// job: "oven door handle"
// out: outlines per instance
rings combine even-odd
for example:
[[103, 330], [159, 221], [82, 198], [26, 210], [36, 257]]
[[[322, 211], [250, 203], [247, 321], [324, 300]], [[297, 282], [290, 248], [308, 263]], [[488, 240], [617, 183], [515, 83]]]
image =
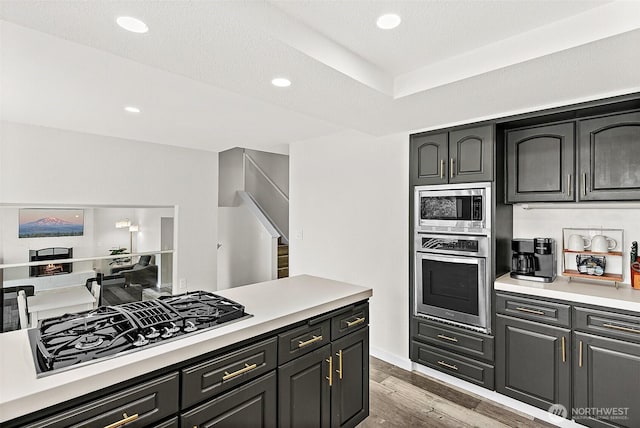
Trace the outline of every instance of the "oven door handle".
[[486, 259], [485, 257], [467, 256], [460, 257], [448, 255], [428, 253], [426, 252], [416, 252], [416, 257], [417, 261], [426, 260], [432, 260], [436, 261], [453, 263], [466, 264], [472, 264], [479, 265], [479, 270], [482, 270], [483, 277], [484, 279], [484, 272]]

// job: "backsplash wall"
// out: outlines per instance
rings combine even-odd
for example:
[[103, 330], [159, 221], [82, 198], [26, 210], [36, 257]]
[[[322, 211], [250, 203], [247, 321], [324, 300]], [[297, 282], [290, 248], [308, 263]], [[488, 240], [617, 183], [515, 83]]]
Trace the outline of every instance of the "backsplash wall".
[[513, 209], [513, 238], [524, 238], [548, 237], [556, 239], [557, 244], [556, 251], [558, 255], [558, 275], [562, 274], [562, 228], [597, 228], [624, 229], [622, 268], [625, 283], [630, 284], [629, 259], [629, 252], [632, 241], [640, 241], [640, 203], [624, 204], [594, 204], [575, 205], [570, 208], [565, 208], [558, 204], [529, 204], [514, 204]]

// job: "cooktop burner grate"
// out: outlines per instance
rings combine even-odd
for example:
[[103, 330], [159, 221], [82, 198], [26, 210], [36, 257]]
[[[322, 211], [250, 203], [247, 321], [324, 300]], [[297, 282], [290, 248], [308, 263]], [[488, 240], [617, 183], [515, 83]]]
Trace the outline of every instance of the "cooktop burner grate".
[[219, 326], [223, 323], [252, 316], [246, 314], [242, 305], [211, 293], [199, 291], [173, 296], [164, 296], [155, 300], [128, 303], [116, 306], [104, 306], [92, 311], [74, 314], [66, 314], [60, 317], [40, 321], [39, 327], [28, 332], [38, 374], [46, 374], [81, 364], [154, 345], [186, 335]]
[[175, 322], [180, 320], [180, 315], [170, 307], [162, 304], [155, 300], [133, 302], [115, 306], [116, 310], [120, 311], [133, 318], [134, 322], [141, 328], [145, 328], [159, 325], [165, 323]]

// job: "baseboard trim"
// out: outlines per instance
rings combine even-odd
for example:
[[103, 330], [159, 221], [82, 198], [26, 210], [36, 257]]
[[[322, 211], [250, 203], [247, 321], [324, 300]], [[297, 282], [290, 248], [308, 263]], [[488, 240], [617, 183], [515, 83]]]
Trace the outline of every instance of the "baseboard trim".
[[370, 350], [370, 355], [374, 357], [401, 368], [405, 370], [412, 371], [412, 362], [408, 359], [395, 354], [393, 354], [379, 348], [371, 347]]
[[574, 428], [585, 427], [571, 420], [562, 419], [548, 412], [506, 396], [495, 391], [491, 391], [463, 380], [447, 374], [413, 362], [407, 358], [376, 348], [371, 347], [370, 352], [371, 356], [377, 358], [406, 370], [419, 372], [440, 381], [495, 402], [505, 406], [516, 412], [528, 415], [530, 417], [545, 421], [562, 428]]

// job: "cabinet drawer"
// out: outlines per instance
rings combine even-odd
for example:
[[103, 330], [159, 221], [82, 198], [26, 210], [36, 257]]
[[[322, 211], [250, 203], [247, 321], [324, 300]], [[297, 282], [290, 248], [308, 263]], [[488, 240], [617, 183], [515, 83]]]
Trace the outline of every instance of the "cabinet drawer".
[[276, 390], [277, 386], [275, 370], [244, 385], [240, 386], [189, 411], [181, 414], [181, 427], [238, 427], [275, 428], [277, 421], [277, 395]]
[[434, 322], [417, 318], [413, 318], [414, 330], [414, 339], [458, 352], [489, 361], [493, 361], [494, 357], [494, 337], [492, 336]]
[[186, 408], [261, 375], [276, 368], [277, 342], [276, 337], [241, 349], [236, 351], [182, 370], [182, 408]]
[[93, 401], [26, 426], [30, 428], [43, 427], [59, 427], [78, 426], [105, 427], [123, 420], [129, 417], [133, 419], [136, 414], [137, 418], [126, 424], [127, 428], [138, 427], [147, 427], [178, 412], [178, 399], [179, 377], [178, 372], [172, 373], [110, 395], [104, 398]]
[[179, 428], [179, 421], [177, 416], [175, 417], [170, 419], [154, 425], [153, 426], [152, 428]]
[[369, 324], [369, 307], [367, 302], [363, 304], [354, 307], [350, 310], [332, 318], [331, 323], [331, 337], [333, 341]]
[[412, 341], [412, 360], [429, 367], [446, 373], [483, 387], [494, 390], [494, 366], [473, 360], [460, 355], [422, 344], [418, 342]]
[[574, 330], [581, 330], [607, 336], [636, 342], [640, 342], [640, 316], [627, 315], [618, 313], [578, 307], [574, 307]]
[[566, 327], [570, 327], [570, 305], [552, 302], [543, 301], [525, 297], [518, 297], [500, 293], [496, 293], [496, 312], [499, 313], [525, 319]]
[[278, 364], [280, 365], [320, 347], [330, 342], [330, 320], [328, 319], [320, 323], [311, 325], [304, 325], [281, 334], [278, 337]]

